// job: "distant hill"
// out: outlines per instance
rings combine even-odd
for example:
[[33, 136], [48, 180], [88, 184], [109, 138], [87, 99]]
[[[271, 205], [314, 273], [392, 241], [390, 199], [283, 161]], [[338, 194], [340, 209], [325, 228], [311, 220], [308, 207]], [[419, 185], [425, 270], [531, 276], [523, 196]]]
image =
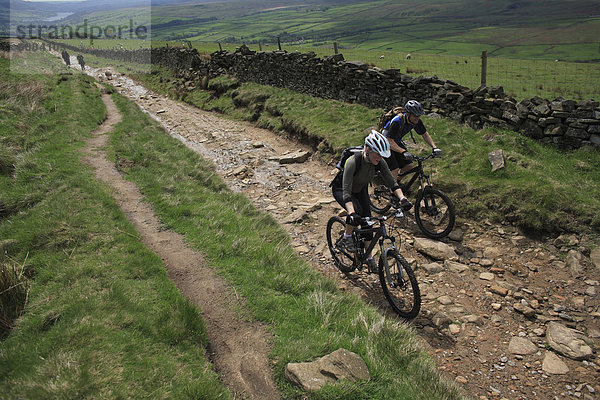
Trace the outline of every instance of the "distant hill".
[[[263, 0], [203, 2], [180, 0], [154, 0], [149, 19], [141, 22], [152, 26], [153, 40], [183, 40], [238, 43], [276, 43], [277, 37], [286, 44], [315, 44], [337, 42], [342, 46], [439, 54], [477, 55], [486, 49], [490, 55], [509, 57], [531, 57], [573, 60], [600, 60], [600, 1], [596, 0], [517, 0], [422, 0], [418, 2], [405, 0], [381, 1], [323, 1]], [[65, 21], [72, 24], [89, 19], [98, 24], [113, 24], [124, 17], [118, 10], [98, 10], [99, 6], [96, 2], [95, 12], [80, 10]], [[112, 0], [105, 3], [114, 8], [115, 4]], [[119, 2], [118, 6], [123, 7], [128, 3]]]

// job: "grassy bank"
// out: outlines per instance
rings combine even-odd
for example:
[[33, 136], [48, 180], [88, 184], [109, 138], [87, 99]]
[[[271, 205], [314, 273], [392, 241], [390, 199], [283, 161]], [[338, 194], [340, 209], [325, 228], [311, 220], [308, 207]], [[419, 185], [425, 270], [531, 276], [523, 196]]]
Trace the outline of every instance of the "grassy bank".
[[[531, 233], [556, 235], [564, 231], [581, 232], [597, 235], [600, 230], [600, 219], [595, 211], [600, 208], [600, 153], [589, 148], [568, 152], [544, 145], [513, 131], [492, 129], [474, 130], [449, 119], [423, 118], [437, 145], [445, 151], [444, 156], [428, 166], [434, 173], [434, 182], [450, 194], [456, 204], [459, 216], [465, 219], [486, 220], [495, 223], [511, 223]], [[381, 111], [338, 101], [320, 99], [287, 90], [250, 83], [241, 83], [232, 78], [222, 77], [212, 80], [207, 91], [196, 90], [188, 92], [178, 91], [177, 79], [167, 69], [155, 68], [153, 74], [140, 74], [135, 77], [150, 89], [173, 96], [181, 96], [187, 102], [204, 109], [221, 112], [234, 118], [252, 121], [259, 126], [298, 136], [312, 144], [326, 160], [334, 160], [344, 147], [359, 144], [366, 133], [374, 126]], [[506, 169], [492, 174], [487, 153], [501, 148], [506, 156]], [[408, 139], [409, 146], [416, 151], [426, 151], [420, 138], [416, 137], [416, 144]]]
[[[89, 398], [231, 398], [222, 387], [205, 356], [206, 337], [203, 323], [197, 310], [184, 299], [167, 277], [160, 259], [143, 245], [106, 188], [95, 181], [92, 171], [80, 162], [82, 141], [104, 118], [105, 110], [97, 89], [90, 78], [80, 74], [65, 77], [32, 75], [14, 76], [8, 74], [8, 60], [0, 58], [0, 206], [0, 238], [2, 275], [16, 278], [0, 289], [1, 310], [12, 310], [0, 345], [0, 397], [16, 399]], [[25, 288], [24, 296], [11, 295], [19, 288]], [[46, 58], [44, 63], [54, 63], [53, 59]]]

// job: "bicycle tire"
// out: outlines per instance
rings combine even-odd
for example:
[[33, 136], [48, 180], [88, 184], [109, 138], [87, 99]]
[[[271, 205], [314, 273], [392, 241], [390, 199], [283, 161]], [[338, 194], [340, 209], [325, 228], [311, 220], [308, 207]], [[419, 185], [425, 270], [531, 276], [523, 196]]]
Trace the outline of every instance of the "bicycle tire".
[[383, 291], [386, 298], [395, 312], [401, 317], [407, 319], [413, 319], [419, 314], [421, 305], [421, 298], [420, 291], [416, 277], [407, 260], [394, 249], [390, 249], [387, 253], [385, 257], [380, 257], [379, 264], [379, 276]]
[[341, 217], [331, 217], [327, 223], [326, 234], [328, 246], [333, 259], [337, 268], [344, 273], [349, 273], [356, 269], [355, 259], [356, 255], [352, 253], [348, 253], [341, 245], [341, 241], [343, 238], [343, 234], [345, 231], [346, 223]]
[[439, 239], [448, 235], [454, 227], [455, 221], [455, 209], [453, 204], [447, 195], [441, 191], [428, 185], [424, 190], [418, 193], [415, 202], [414, 212], [416, 223], [424, 234], [430, 238], [435, 239]]
[[384, 185], [379, 185], [375, 183], [369, 183], [369, 199], [371, 210], [379, 214], [384, 214], [389, 211], [392, 205], [391, 201], [393, 195], [389, 188]]

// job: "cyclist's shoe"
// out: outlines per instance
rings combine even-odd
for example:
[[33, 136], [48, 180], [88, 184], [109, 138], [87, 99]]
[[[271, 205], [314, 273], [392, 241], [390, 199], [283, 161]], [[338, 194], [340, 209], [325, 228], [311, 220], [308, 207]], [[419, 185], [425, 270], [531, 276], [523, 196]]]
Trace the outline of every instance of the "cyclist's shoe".
[[379, 268], [377, 262], [372, 258], [368, 259], [367, 258], [366, 264], [367, 262], [368, 271], [369, 273], [373, 273], [378, 274], [379, 272]]
[[355, 253], [357, 249], [356, 246], [354, 239], [351, 235], [350, 237], [343, 237], [341, 241], [341, 246], [342, 244], [343, 249], [350, 253]]
[[412, 208], [412, 204], [407, 198], [403, 198], [400, 202], [399, 207], [401, 210], [406, 212]]

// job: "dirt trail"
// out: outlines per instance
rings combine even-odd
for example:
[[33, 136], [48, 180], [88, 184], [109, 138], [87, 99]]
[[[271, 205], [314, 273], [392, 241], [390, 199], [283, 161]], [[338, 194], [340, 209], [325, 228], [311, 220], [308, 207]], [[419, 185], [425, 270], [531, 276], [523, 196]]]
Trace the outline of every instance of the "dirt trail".
[[269, 348], [267, 344], [270, 338], [263, 326], [239, 318], [234, 310], [240, 301], [234, 295], [230, 286], [221, 278], [215, 275], [211, 268], [207, 267], [201, 254], [186, 247], [182, 236], [174, 232], [161, 230], [159, 222], [150, 206], [142, 200], [142, 195], [134, 184], [123, 179], [113, 163], [106, 159], [106, 153], [101, 149], [106, 145], [108, 138], [107, 134], [121, 119], [121, 115], [109, 95], [103, 93], [102, 98], [107, 110], [107, 118], [94, 134], [85, 151], [85, 161], [95, 168], [96, 177], [114, 189], [114, 195], [118, 203], [140, 234], [144, 243], [163, 260], [170, 278], [189, 301], [196, 305], [201, 312], [206, 324], [211, 347], [209, 356], [213, 362], [224, 384], [239, 396], [252, 399], [279, 399], [280, 396], [272, 378], [268, 358]]
[[[596, 348], [600, 345], [600, 297], [595, 294], [600, 285], [595, 268], [585, 256], [581, 259], [577, 279], [573, 279], [573, 267], [565, 262], [568, 251], [590, 248], [584, 237], [568, 236], [545, 242], [532, 241], [510, 225], [495, 226], [488, 222], [460, 221], [454, 240], [443, 240], [458, 253], [458, 263], [437, 262], [415, 249], [415, 239], [423, 236], [416, 226], [410, 213], [403, 223], [401, 232], [402, 252], [415, 267], [423, 298], [421, 315], [411, 323], [443, 373], [460, 384], [470, 396], [482, 399], [553, 399], [573, 396], [590, 400], [598, 397], [600, 372], [596, 359], [577, 361], [562, 356], [559, 360], [568, 368], [567, 374], [548, 373], [546, 359], [550, 352], [544, 335], [549, 321], [557, 321], [586, 334]], [[279, 164], [276, 158], [290, 151], [313, 149], [280, 135], [178, 102], [150, 92], [110, 68], [92, 69], [86, 72], [115, 86], [117, 90], [162, 124], [170, 134], [215, 163], [217, 170], [232, 189], [244, 193], [260, 209], [271, 213], [290, 234], [295, 249], [317, 270], [336, 281], [340, 289], [356, 293], [391, 318], [397, 318], [390, 310], [376, 276], [361, 272], [342, 275], [333, 264], [324, 240], [326, 220], [340, 210], [332, 197], [328, 185], [333, 176], [333, 168], [313, 157], [301, 164]], [[537, 349], [532, 353], [518, 355], [510, 345], [515, 337], [530, 341]], [[105, 71], [111, 71], [111, 77], [107, 79]]]

